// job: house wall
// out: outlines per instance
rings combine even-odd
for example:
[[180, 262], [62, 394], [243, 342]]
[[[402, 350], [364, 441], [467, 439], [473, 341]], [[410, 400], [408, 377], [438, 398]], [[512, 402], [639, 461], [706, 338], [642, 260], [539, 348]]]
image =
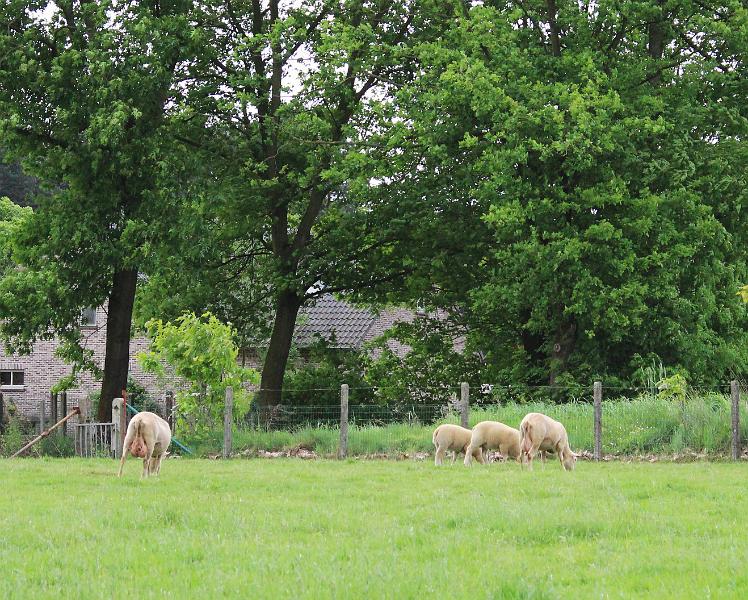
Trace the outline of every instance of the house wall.
[[[50, 390], [63, 377], [71, 373], [71, 367], [54, 354], [59, 344], [57, 340], [36, 342], [30, 355], [8, 355], [0, 350], [0, 370], [24, 371], [24, 385], [19, 389], [0, 387], [6, 405], [12, 402], [22, 417], [34, 420], [38, 420], [40, 401], [46, 399], [46, 415], [50, 414]], [[158, 382], [155, 376], [141, 370], [136, 354], [148, 350], [149, 344], [147, 338], [140, 336], [132, 339], [130, 345], [130, 377], [145, 388], [155, 400], [162, 402], [166, 387]], [[96, 326], [82, 328], [84, 347], [93, 350], [95, 360], [99, 367], [103, 368], [106, 338], [106, 312], [102, 307], [96, 310]], [[89, 373], [81, 376], [80, 386], [67, 392], [68, 407], [78, 406], [79, 400], [100, 389], [100, 380], [95, 380]]]

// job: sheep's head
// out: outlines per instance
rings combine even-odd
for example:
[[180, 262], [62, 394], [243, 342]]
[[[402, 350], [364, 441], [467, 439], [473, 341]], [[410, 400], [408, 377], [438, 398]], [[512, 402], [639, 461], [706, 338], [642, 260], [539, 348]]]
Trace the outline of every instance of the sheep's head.
[[570, 471], [574, 470], [576, 462], [576, 454], [569, 449], [571, 448], [568, 448], [563, 451], [562, 462], [565, 470]]

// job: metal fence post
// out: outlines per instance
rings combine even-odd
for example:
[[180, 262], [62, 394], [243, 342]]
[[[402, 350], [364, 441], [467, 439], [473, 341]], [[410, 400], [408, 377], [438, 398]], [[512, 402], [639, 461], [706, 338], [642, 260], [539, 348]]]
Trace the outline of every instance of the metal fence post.
[[738, 381], [735, 380], [731, 381], [732, 419], [732, 460], [738, 460], [741, 451], [739, 425], [739, 408], [740, 394]]
[[594, 409], [594, 459], [597, 461], [601, 460], [602, 456], [602, 381], [595, 381], [593, 387]]
[[233, 411], [233, 388], [229, 385], [225, 391], [224, 424], [223, 458], [226, 459], [230, 457], [232, 446], [232, 433]]
[[348, 404], [349, 388], [348, 384], [342, 384], [340, 392], [341, 409], [340, 412], [340, 437], [338, 457], [341, 459], [347, 457], [348, 445]]
[[461, 389], [461, 399], [460, 406], [461, 422], [461, 426], [468, 429], [469, 417], [469, 384], [466, 382], [462, 382], [460, 387]]
[[113, 434], [111, 442], [112, 446], [112, 453], [114, 454], [114, 458], [121, 458], [125, 432], [122, 426], [122, 422], [124, 403], [124, 398], [115, 398], [112, 402], [112, 408]]

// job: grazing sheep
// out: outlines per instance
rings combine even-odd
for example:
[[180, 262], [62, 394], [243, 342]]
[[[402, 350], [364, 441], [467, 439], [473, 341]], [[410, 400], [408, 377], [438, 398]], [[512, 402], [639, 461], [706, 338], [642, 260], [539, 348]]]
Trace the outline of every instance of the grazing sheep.
[[161, 463], [166, 456], [171, 439], [171, 431], [168, 423], [156, 414], [144, 411], [137, 414], [132, 418], [127, 428], [118, 475], [121, 476], [125, 460], [129, 451], [135, 456], [143, 458], [143, 472], [141, 478], [154, 474], [159, 475]]
[[467, 467], [471, 465], [471, 456], [477, 448], [484, 452], [490, 449], [497, 449], [505, 459], [509, 456], [517, 460], [520, 455], [520, 435], [518, 430], [497, 421], [484, 421], [477, 424], [473, 429], [470, 444], [466, 452], [464, 463]]
[[570, 449], [567, 432], [561, 423], [541, 413], [529, 413], [523, 419], [520, 425], [521, 447], [521, 459], [522, 465], [528, 464], [532, 469], [532, 460], [538, 451], [552, 451], [557, 454], [563, 468], [568, 471], [574, 470], [577, 455]]
[[[452, 465], [454, 463], [458, 452], [465, 453], [471, 441], [471, 431], [458, 425], [450, 424], [444, 424], [437, 427], [433, 433], [432, 440], [436, 449], [435, 458], [435, 465], [442, 465], [445, 453], [448, 449], [452, 451]], [[474, 451], [475, 458], [483, 464], [484, 461], [480, 447]]]

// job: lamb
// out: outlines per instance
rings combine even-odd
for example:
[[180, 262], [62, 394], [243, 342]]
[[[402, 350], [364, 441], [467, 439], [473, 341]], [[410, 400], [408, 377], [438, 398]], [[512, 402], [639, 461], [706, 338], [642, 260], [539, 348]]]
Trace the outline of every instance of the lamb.
[[518, 460], [520, 453], [520, 435], [518, 430], [497, 421], [484, 421], [477, 424], [473, 429], [470, 444], [466, 452], [464, 463], [466, 467], [471, 465], [471, 456], [477, 448], [483, 453], [490, 449], [497, 449], [503, 455], [505, 460], [508, 456]]
[[570, 449], [567, 432], [561, 423], [541, 413], [529, 413], [523, 419], [520, 425], [521, 447], [521, 462], [524, 467], [525, 463], [532, 469], [532, 460], [538, 451], [552, 451], [556, 453], [564, 470], [570, 471], [574, 469], [576, 461], [576, 454]]
[[[444, 424], [437, 427], [433, 433], [432, 440], [436, 449], [435, 458], [435, 465], [442, 465], [445, 453], [448, 449], [452, 451], [452, 465], [454, 463], [458, 452], [465, 452], [470, 443], [471, 437], [471, 430], [452, 424]], [[484, 462], [481, 449], [477, 448], [474, 452], [475, 458], [482, 463]]]
[[143, 411], [135, 415], [131, 420], [127, 428], [119, 470], [117, 477], [121, 477], [125, 460], [129, 451], [135, 456], [143, 458], [143, 471], [141, 478], [159, 474], [162, 461], [168, 454], [167, 450], [171, 441], [171, 431], [168, 423], [155, 413]]

